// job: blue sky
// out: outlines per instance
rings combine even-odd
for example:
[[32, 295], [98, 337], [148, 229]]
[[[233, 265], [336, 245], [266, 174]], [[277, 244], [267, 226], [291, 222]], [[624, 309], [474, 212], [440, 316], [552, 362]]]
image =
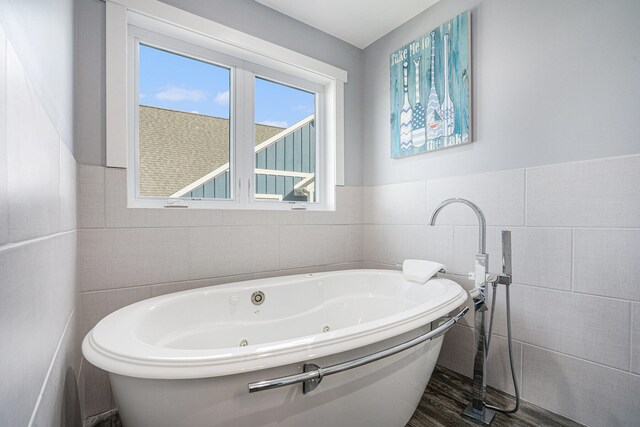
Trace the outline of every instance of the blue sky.
[[[230, 70], [210, 64], [163, 51], [140, 44], [139, 79], [139, 104], [181, 111], [190, 112], [225, 118], [229, 118], [229, 88]], [[314, 95], [310, 93], [261, 79], [255, 78], [255, 115], [256, 123], [287, 127], [303, 119], [314, 112]]]

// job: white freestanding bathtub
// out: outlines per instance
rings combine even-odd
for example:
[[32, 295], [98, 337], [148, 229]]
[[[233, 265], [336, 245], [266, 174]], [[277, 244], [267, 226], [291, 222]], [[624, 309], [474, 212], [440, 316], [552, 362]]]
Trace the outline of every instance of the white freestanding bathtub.
[[[260, 389], [266, 380], [300, 374], [306, 362], [323, 368], [357, 359], [401, 344], [428, 333], [434, 335], [457, 320], [453, 319], [431, 332], [432, 324], [464, 303], [468, 294], [452, 280], [436, 277], [423, 284], [404, 280], [402, 272], [381, 270], [351, 270], [255, 280], [187, 291], [156, 297], [128, 306], [107, 316], [83, 339], [82, 351], [89, 362], [109, 372], [114, 395], [124, 427], [273, 426], [350, 426], [383, 427], [404, 426], [416, 409], [436, 362], [443, 339], [441, 335], [379, 360], [329, 376], [317, 375], [321, 381], [314, 390], [304, 393], [302, 384]], [[251, 295], [258, 291], [263, 293], [261, 304], [255, 305]]]

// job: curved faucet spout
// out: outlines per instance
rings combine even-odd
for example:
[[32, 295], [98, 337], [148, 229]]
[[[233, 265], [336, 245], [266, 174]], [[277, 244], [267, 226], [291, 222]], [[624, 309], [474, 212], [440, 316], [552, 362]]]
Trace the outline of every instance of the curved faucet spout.
[[486, 251], [486, 223], [484, 215], [478, 206], [466, 199], [460, 198], [451, 198], [443, 201], [433, 212], [429, 221], [431, 226], [435, 225], [436, 218], [442, 209], [449, 204], [457, 203], [461, 203], [471, 208], [475, 213], [478, 219], [479, 225], [479, 246], [478, 253], [484, 254]]

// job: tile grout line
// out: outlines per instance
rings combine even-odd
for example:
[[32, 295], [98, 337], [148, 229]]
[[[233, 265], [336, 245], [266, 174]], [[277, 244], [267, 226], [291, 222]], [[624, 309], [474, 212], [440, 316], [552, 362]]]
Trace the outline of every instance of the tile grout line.
[[[627, 302], [632, 304], [636, 303], [640, 303], [640, 301], [627, 299], [622, 298], [584, 292], [574, 291], [566, 289], [561, 289], [542, 286], [518, 282], [514, 282], [511, 284], [518, 286], [524, 286], [524, 287], [537, 289], [545, 291], [550, 291], [561, 292], [571, 294], [591, 297], [595, 298], [599, 298], [612, 301]], [[465, 275], [456, 273], [447, 273], [447, 274], [458, 277], [464, 280], [468, 280]], [[384, 265], [391, 265], [393, 264], [378, 263]]]
[[187, 228], [185, 228], [187, 256], [187, 264], [188, 268], [187, 272], [187, 276], [191, 281], [192, 279], [192, 275], [193, 271], [191, 251], [191, 235], [192, 235], [191, 231]]
[[452, 249], [453, 253], [452, 260], [452, 271], [457, 271], [456, 264], [456, 256], [455, 258], [456, 250], [455, 238], [456, 234], [456, 226], [452, 226]]
[[527, 168], [524, 168], [523, 172], [524, 178], [524, 204], [523, 202], [524, 210], [524, 227], [527, 227], [528, 223], [528, 217], [527, 188], [527, 182], [528, 184], [527, 177]]
[[451, 227], [451, 262], [455, 269], [455, 246], [454, 248], [455, 242], [455, 228], [453, 227]]
[[544, 351], [565, 357], [580, 361], [589, 364], [595, 365], [602, 368], [612, 370], [626, 375], [630, 375], [639, 379], [640, 379], [640, 375], [623, 369], [608, 365], [598, 362], [590, 360], [584, 358], [559, 351], [528, 342], [522, 341], [523, 345], [528, 346]]
[[50, 234], [44, 236], [36, 237], [16, 242], [7, 243], [3, 245], [0, 245], [0, 252], [17, 248], [31, 244], [36, 243], [61, 236], [66, 234], [73, 233], [78, 231], [78, 229], [71, 229], [73, 230], [62, 231]]
[[[70, 314], [56, 346], [50, 363], [45, 376], [32, 412], [28, 425], [30, 427], [33, 425], [36, 416], [42, 400], [44, 394], [53, 370], [55, 363], [59, 355], [61, 347], [66, 335], [72, 319], [73, 319], [77, 308], [77, 303], [73, 308]], [[75, 337], [73, 337], [75, 341]]]
[[571, 279], [570, 288], [572, 293], [574, 292], [575, 274], [575, 229], [572, 228], [571, 231]]
[[[115, 226], [106, 228], [110, 230], [139, 229], [148, 229], [203, 228], [244, 227], [272, 226], [277, 225], [304, 225], [312, 227], [330, 225], [349, 225], [341, 223], [306, 224], [297, 222], [288, 224], [250, 222], [242, 224], [185, 225], [185, 224], [168, 226], [164, 225], [138, 226]], [[533, 230], [537, 229], [586, 230], [613, 231], [617, 230], [626, 231], [640, 231], [640, 227], [580, 226], [560, 225], [562, 226], [533, 226], [513, 225], [505, 224], [501, 225], [495, 224], [488, 224], [487, 229], [502, 229], [506, 227], [512, 229], [528, 229]], [[381, 223], [367, 222], [353, 225], [397, 226], [421, 227], [427, 224], [399, 223]], [[454, 226], [459, 227], [477, 228], [477, 224], [457, 224], [444, 222], [438, 224], [434, 227], [450, 227]], [[106, 227], [78, 227], [78, 229], [94, 230], [103, 229]], [[165, 210], [158, 209], [158, 211], [165, 212]], [[142, 208], [130, 208], [133, 209], [144, 209]], [[195, 209], [189, 212], [197, 210]]]
[[107, 229], [107, 201], [106, 192], [107, 194], [106, 171], [107, 167], [101, 167], [102, 171], [103, 179], [103, 220], [102, 229]]
[[520, 369], [520, 395], [522, 399], [524, 395], [524, 385], [525, 381], [524, 374], [524, 356], [525, 348], [526, 346], [524, 342], [521, 342], [521, 348]]
[[277, 240], [278, 260], [277, 267], [279, 271], [281, 269], [282, 259], [282, 250], [281, 246], [282, 236], [282, 224], [278, 224], [276, 225], [277, 229]]
[[630, 337], [629, 360], [629, 372], [632, 373], [633, 363], [633, 337], [634, 325], [633, 323], [634, 305], [632, 302], [630, 309], [630, 334], [629, 332]]

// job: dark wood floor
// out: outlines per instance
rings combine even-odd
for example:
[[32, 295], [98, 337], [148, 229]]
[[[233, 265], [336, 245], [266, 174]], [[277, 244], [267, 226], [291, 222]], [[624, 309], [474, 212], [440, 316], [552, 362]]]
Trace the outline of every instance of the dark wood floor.
[[[440, 366], [436, 366], [427, 388], [416, 411], [406, 427], [441, 427], [476, 426], [478, 425], [464, 418], [460, 415], [469, 402], [472, 395], [472, 380]], [[492, 426], [497, 427], [525, 426], [538, 427], [546, 426], [575, 427], [582, 425], [529, 403], [522, 401], [518, 413], [510, 415], [497, 413]], [[487, 391], [487, 400], [500, 407], [513, 407], [513, 397], [489, 387]]]

